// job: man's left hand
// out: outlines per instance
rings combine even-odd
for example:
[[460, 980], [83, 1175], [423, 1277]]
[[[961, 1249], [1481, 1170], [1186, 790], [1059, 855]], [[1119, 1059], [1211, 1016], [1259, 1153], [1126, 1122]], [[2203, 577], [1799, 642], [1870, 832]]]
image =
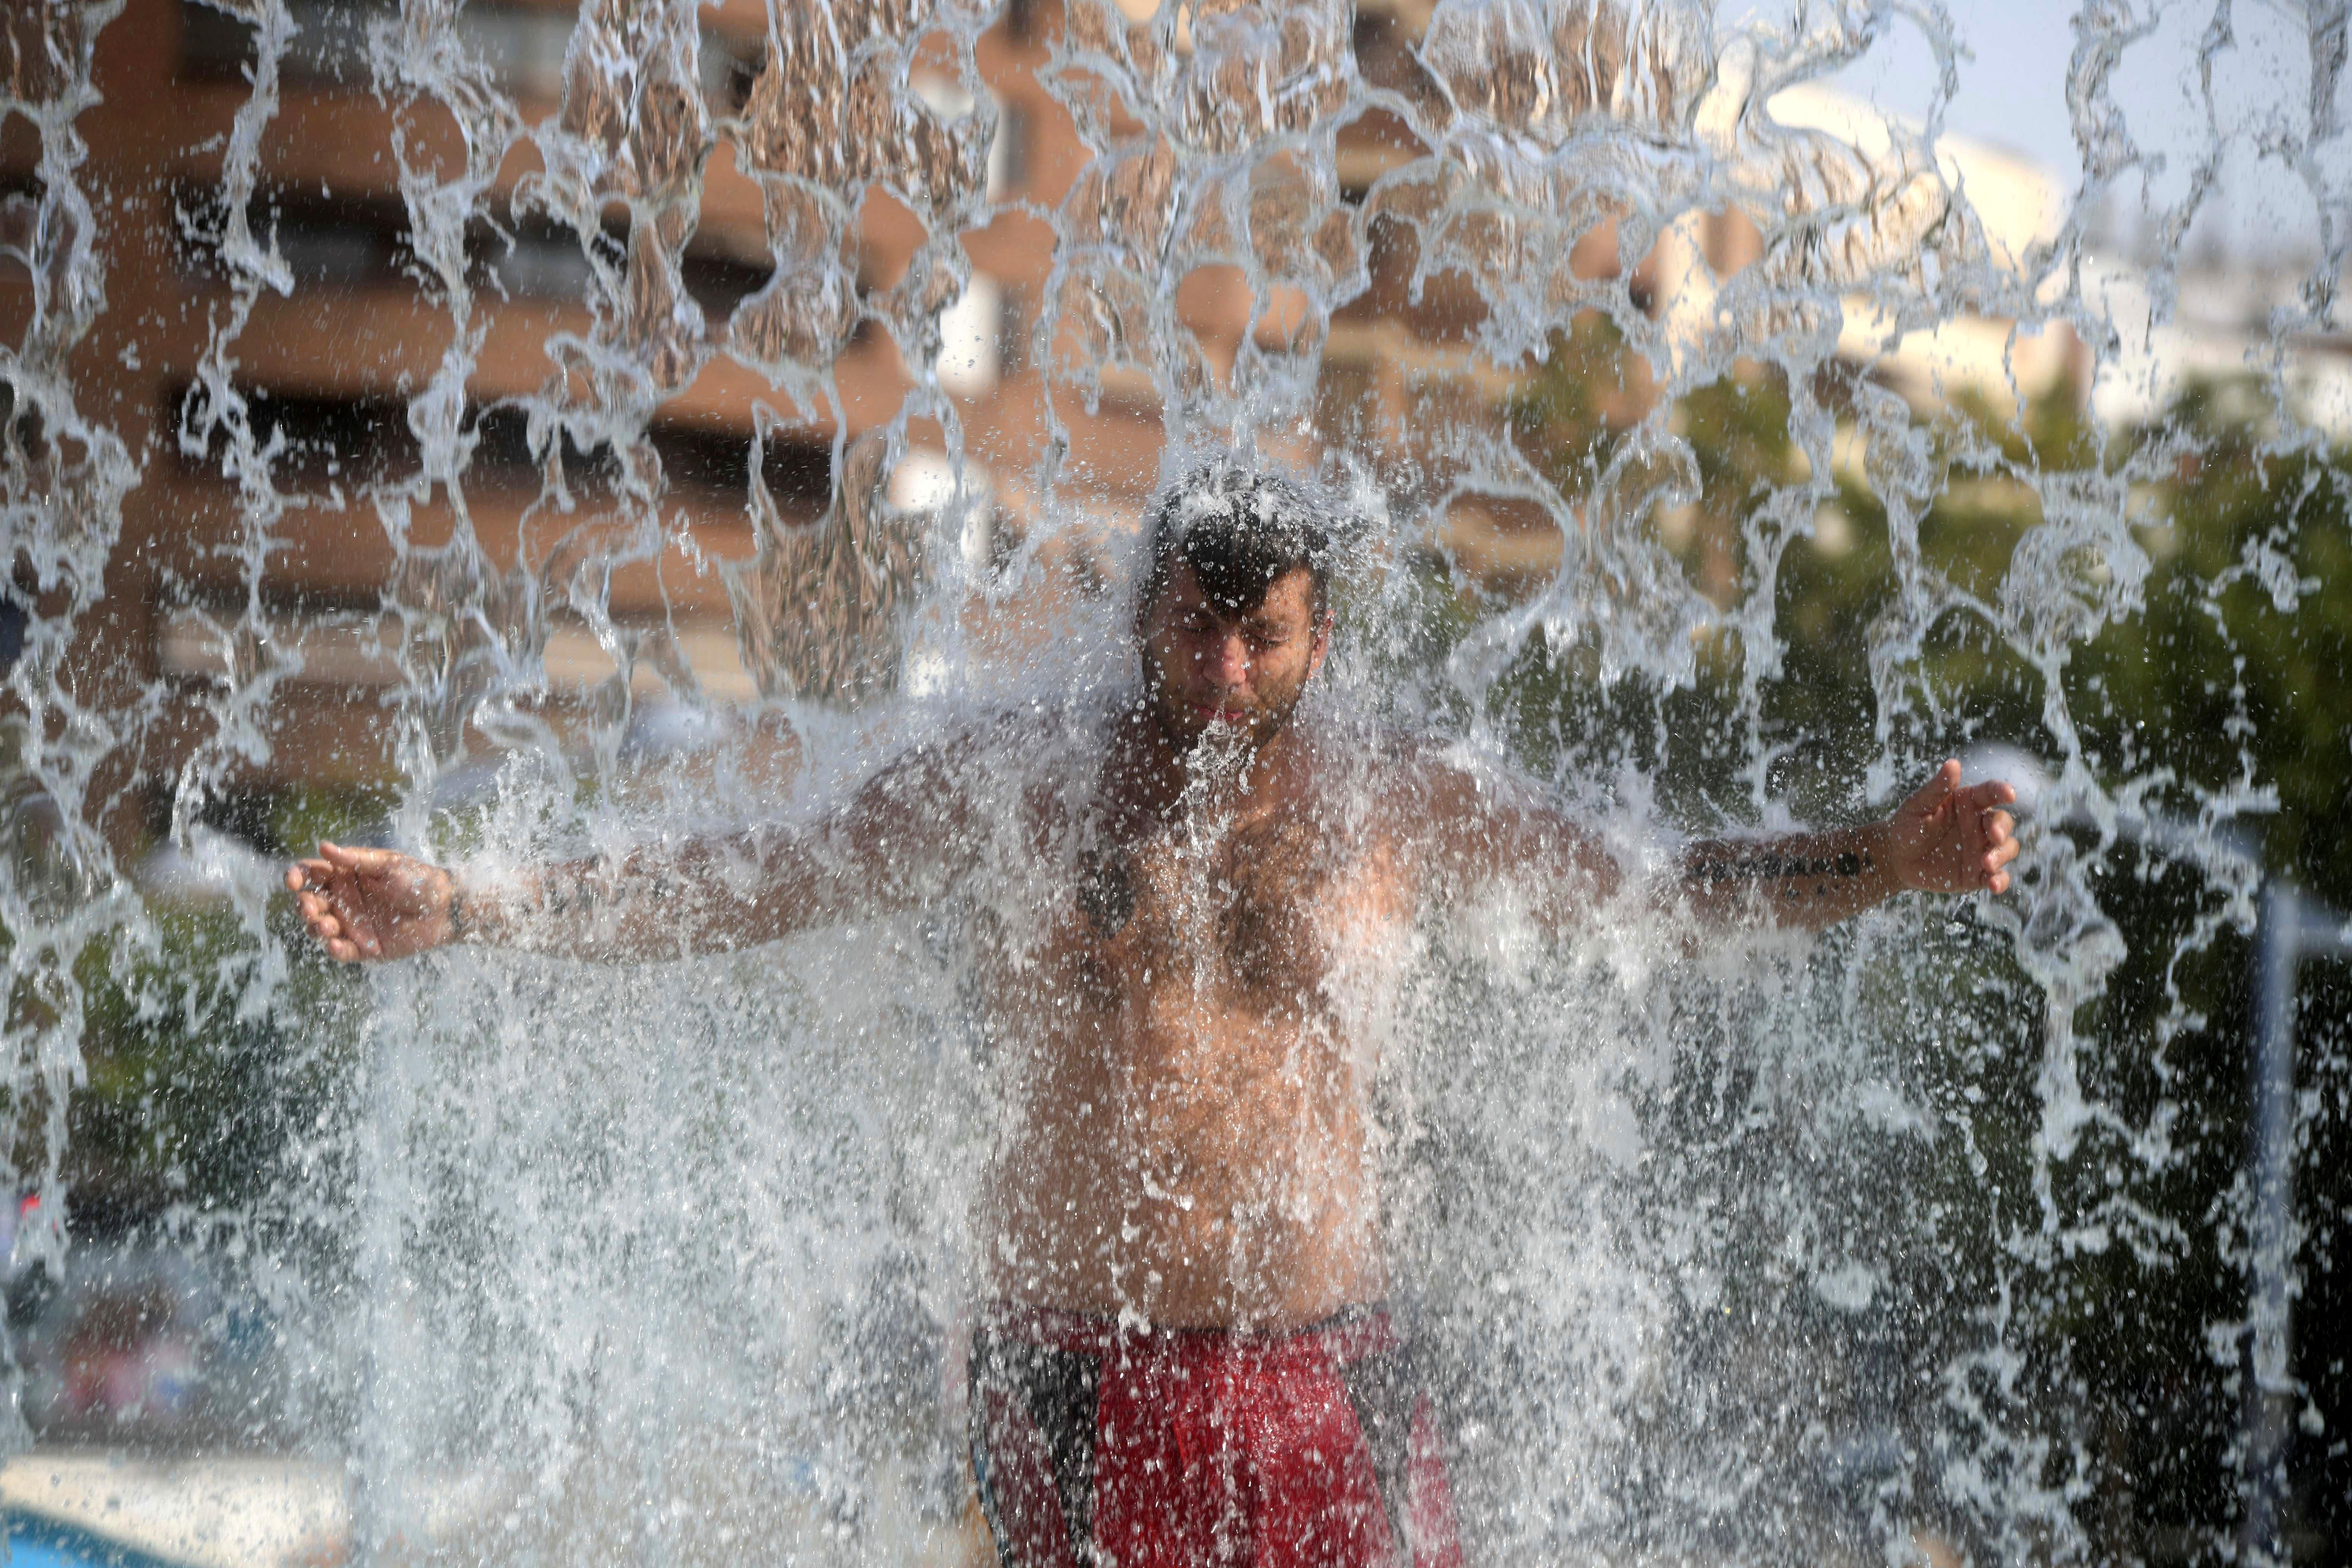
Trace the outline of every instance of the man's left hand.
[[1899, 887], [1910, 889], [1948, 892], [2005, 892], [2011, 882], [2006, 868], [2020, 852], [2012, 816], [2003, 808], [2017, 800], [2014, 787], [1999, 781], [1962, 787], [1960, 763], [1951, 759], [1893, 815], [1886, 824], [1889, 866]]

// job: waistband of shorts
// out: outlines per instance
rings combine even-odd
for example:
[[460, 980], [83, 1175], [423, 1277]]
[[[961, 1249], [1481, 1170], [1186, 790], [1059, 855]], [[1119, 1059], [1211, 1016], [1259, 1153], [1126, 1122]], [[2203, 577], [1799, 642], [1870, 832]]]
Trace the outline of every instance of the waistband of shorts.
[[1404, 1342], [1384, 1303], [1350, 1305], [1317, 1322], [1285, 1330], [1157, 1325], [1091, 1312], [997, 1300], [983, 1303], [975, 1317], [978, 1333], [1066, 1352], [1097, 1356], [1163, 1353], [1208, 1349], [1240, 1354], [1312, 1347], [1323, 1350], [1343, 1364], [1402, 1349]]

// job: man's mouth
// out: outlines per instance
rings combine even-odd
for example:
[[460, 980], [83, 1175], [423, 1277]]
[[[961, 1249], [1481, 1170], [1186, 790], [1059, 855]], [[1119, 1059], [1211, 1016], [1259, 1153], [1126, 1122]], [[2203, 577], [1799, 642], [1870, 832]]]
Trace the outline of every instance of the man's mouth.
[[1244, 726], [1248, 721], [1248, 710], [1243, 708], [1195, 701], [1190, 705], [1196, 717], [1205, 723], [1222, 722], [1230, 726]]

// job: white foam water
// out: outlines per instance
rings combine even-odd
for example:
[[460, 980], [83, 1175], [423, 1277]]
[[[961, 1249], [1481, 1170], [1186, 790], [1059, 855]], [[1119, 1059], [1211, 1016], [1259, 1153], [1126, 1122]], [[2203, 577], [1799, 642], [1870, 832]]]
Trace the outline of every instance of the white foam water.
[[[281, 62], [333, 26], [389, 125], [411, 277], [446, 345], [400, 395], [415, 460], [338, 490], [392, 550], [358, 637], [397, 669], [391, 841], [485, 870], [761, 822], [809, 822], [922, 738], [1029, 714], [1003, 779], [1051, 779], [1087, 765], [1068, 736], [1135, 680], [1133, 527], [1109, 521], [1084, 419], [1108, 396], [1155, 409], [1166, 469], [1236, 447], [1318, 473], [1347, 517], [1342, 642], [1302, 721], [1433, 736], [1471, 773], [1550, 795], [1634, 865], [1696, 832], [1882, 807], [1948, 751], [1982, 732], [2033, 745], [2047, 775], [2016, 894], [1961, 904], [1902, 899], [1821, 939], [1752, 935], [1694, 947], [1636, 910], [1560, 938], [1528, 919], [1524, 888], [1461, 889], [1395, 948], [1347, 954], [1330, 981], [1366, 1068], [1396, 1310], [1411, 1328], [1445, 1433], [1472, 1561], [2071, 1561], [2121, 1552], [2132, 1464], [2084, 1415], [2074, 1358], [2118, 1256], [2151, 1271], [2208, 1271], [2215, 1357], [2176, 1374], [2234, 1408], [2244, 1254], [2193, 1228], [2250, 1225], [2248, 1190], [2186, 1206], [2170, 1184], [2199, 1110], [2133, 1066], [2207, 1024], [2176, 984], [2168, 1006], [2116, 1009], [2138, 942], [2172, 976], [2248, 925], [2258, 877], [2227, 848], [2227, 825], [2275, 803], [2255, 768], [2218, 782], [2094, 753], [2075, 666], [2101, 635], [2148, 614], [2158, 500], [2206, 437], [2185, 425], [2087, 459], [2025, 445], [2026, 416], [1927, 415], [1854, 373], [1853, 322], [1887, 343], [1971, 323], [2073, 334], [2086, 404], [2160, 398], [2158, 339], [2180, 318], [2178, 257], [2251, 124], [2290, 179], [2315, 257], [2252, 369], [2269, 390], [2265, 450], [2326, 453], [2296, 375], [2313, 335], [2337, 332], [2343, 9], [2180, 9], [2090, 0], [2074, 21], [2079, 184], [2057, 223], [2014, 244], [1981, 212], [1933, 116], [1924, 127], [1866, 114], [1848, 133], [1785, 112], [1789, 91], [1901, 46], [1950, 67], [1956, 45], [1939, 7], [1849, 3], [1717, 14], [1675, 0], [1336, 0], [1023, 6], [1084, 163], [1056, 205], [992, 189], [991, 30], [1014, 26], [983, 0], [824, 0], [769, 5], [748, 89], [712, 88], [692, 0], [587, 0], [571, 24], [551, 113], [485, 63], [502, 12], [433, 0], [393, 9], [223, 0], [248, 31], [247, 96], [220, 150], [218, 225], [203, 237], [223, 286], [170, 439], [233, 490], [236, 599], [210, 610], [221, 678], [91, 682], [78, 644], [105, 616], [104, 572], [158, 451], [133, 451], [80, 391], [108, 282], [134, 258], [112, 252], [82, 161], [89, 129], [113, 110], [91, 84], [122, 5], [20, 8], [5, 25], [16, 53], [2, 107], [38, 136], [37, 174], [0, 208], [0, 267], [25, 304], [1, 368], [8, 461], [0, 470], [13, 591], [31, 612], [7, 682], [14, 770], [0, 925], [7, 934], [10, 1101], [21, 1182], [56, 1211], [100, 972], [133, 985], [150, 1014], [186, 1005], [191, 986], [291, 1041], [268, 1179], [226, 1207], [174, 1209], [165, 1227], [240, 1273], [278, 1333], [291, 1441], [350, 1456], [362, 1557], [481, 1563], [961, 1561], [973, 1547], [961, 1363], [979, 1277], [969, 1215], [1019, 1075], [982, 1027], [981, 933], [1029, 919], [1025, 874], [987, 869], [919, 912], [723, 955], [616, 968], [473, 949], [328, 976], [267, 882], [205, 861], [222, 943], [194, 946], [141, 895], [109, 821], [136, 759], [168, 727], [202, 736], [161, 785], [163, 841], [200, 859], [216, 808], [280, 743], [267, 716], [307, 657], [273, 633], [272, 565], [318, 497], [271, 437], [242, 363], [257, 305], [298, 285], [273, 233], [252, 223]], [[1365, 300], [1470, 301], [1448, 352], [1497, 385], [1540, 375], [1597, 319], [1655, 390], [1564, 484], [1495, 419], [1496, 402], [1428, 396], [1407, 437], [1324, 440], [1318, 422], [1336, 333], [1360, 331]], [[745, 419], [771, 443], [815, 428], [832, 444], [827, 505], [794, 521], [754, 447], [744, 503], [757, 552], [719, 563], [753, 698], [730, 710], [704, 689], [675, 621], [623, 625], [614, 574], [662, 558], [694, 525], [650, 436], [657, 414], [716, 365], [755, 388]], [[483, 223], [528, 219], [569, 242], [573, 324], [546, 334], [546, 384], [502, 405], [524, 428], [551, 544], [509, 560], [476, 536], [483, 423], [472, 389], [502, 300], [478, 265]], [[941, 318], [967, 292], [971, 232], [1010, 213], [1050, 230], [1053, 262], [1018, 347], [1043, 372], [1034, 448], [993, 455], [1020, 530], [991, 531]], [[1783, 583], [1823, 517], [1864, 502], [1883, 518], [1887, 591], [1842, 628], [1872, 706], [1859, 746], [1826, 757], [1791, 743]], [[759, 190], [773, 271], [721, 318], [685, 283], [709, 162], [725, 158]], [[1687, 398], [1727, 384], [1777, 389], [1790, 456], [1748, 495], [1723, 495]], [[1451, 571], [1459, 504], [1514, 506], [1558, 534], [1559, 563], [1496, 597]], [[1970, 577], [1931, 532], [1957, 489], [2003, 486], [2021, 522], [1990, 577]], [[2167, 812], [2198, 825], [2147, 873], [2198, 889], [2172, 924], [2117, 913], [2129, 833]], [[852, 439], [835, 366], [862, 333], [885, 335], [910, 368], [892, 417]], [[548, 719], [558, 622], [586, 626], [619, 671], [575, 732]], [[2211, 586], [2258, 583], [2290, 618], [2310, 592], [2287, 539], [2263, 540]], [[1253, 302], [1246, 330], [1213, 342], [1178, 304], [1205, 268], [1237, 278]], [[2013, 674], [2011, 723], [1951, 710], [1956, 645]], [[859, 275], [860, 224], [886, 202], [920, 237], [887, 286]], [[692, 713], [698, 745], [665, 762], [642, 744], [648, 672]], [[1737, 566], [1712, 584], [1673, 542], [1694, 510], [1725, 522]], [[1718, 276], [1694, 237], [1735, 211], [1753, 227], [1753, 258]], [[896, 498], [913, 440], [947, 456], [945, 504]], [[2142, 78], [2195, 78], [2206, 122], [2150, 114]], [[1360, 121], [1395, 126], [1394, 154], [1366, 177], [1341, 146]], [[2226, 1552], [2236, 1479], [2182, 1550]], [[2152, 240], [2147, 265], [2123, 266], [2101, 234], [2136, 223]], [[565, 453], [609, 454], [603, 489], [581, 500]], [[2258, 96], [2233, 79], [2258, 53], [2295, 87]], [[1556, 712], [1531, 725], [1520, 695], [1549, 670]], [[1656, 267], [1594, 269], [1595, 234]], [[2180, 1440], [2226, 1471], [2227, 1430]]]

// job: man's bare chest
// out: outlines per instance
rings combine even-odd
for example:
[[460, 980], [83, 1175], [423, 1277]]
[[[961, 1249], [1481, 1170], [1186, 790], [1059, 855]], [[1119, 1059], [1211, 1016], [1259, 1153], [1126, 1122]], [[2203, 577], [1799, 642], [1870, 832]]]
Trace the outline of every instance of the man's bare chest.
[[1091, 834], [1074, 858], [1070, 896], [1056, 943], [1116, 992], [1172, 987], [1199, 995], [1286, 1007], [1310, 1004], [1331, 963], [1335, 914], [1352, 897], [1350, 846], [1309, 820], [1270, 815], [1230, 826]]

